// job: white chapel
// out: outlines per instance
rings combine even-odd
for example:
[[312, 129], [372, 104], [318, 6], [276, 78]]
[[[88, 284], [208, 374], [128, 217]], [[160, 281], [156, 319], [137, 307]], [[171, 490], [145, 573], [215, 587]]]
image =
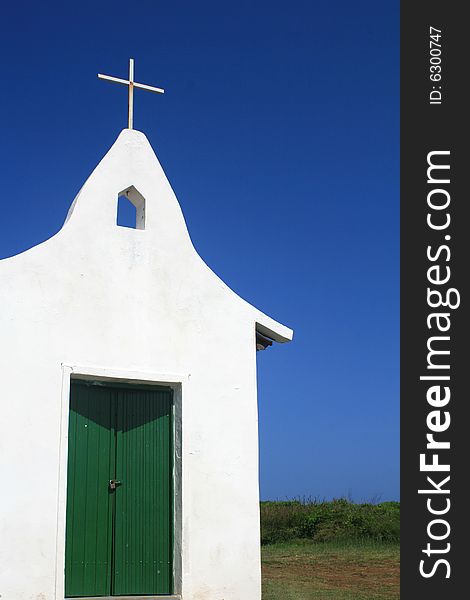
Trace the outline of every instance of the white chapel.
[[[47, 241], [16, 256], [0, 261], [0, 320], [2, 380], [0, 434], [0, 596], [2, 600], [63, 600], [67, 598], [179, 598], [183, 600], [261, 600], [260, 561], [256, 349], [292, 340], [293, 331], [270, 318], [235, 294], [201, 259], [191, 242], [180, 205], [146, 136], [132, 128], [133, 87], [151, 88], [133, 81], [133, 66], [128, 80], [117, 80], [129, 86], [129, 127], [123, 130], [74, 199], [62, 229]], [[135, 228], [117, 225], [118, 198], [124, 198], [135, 207]]]

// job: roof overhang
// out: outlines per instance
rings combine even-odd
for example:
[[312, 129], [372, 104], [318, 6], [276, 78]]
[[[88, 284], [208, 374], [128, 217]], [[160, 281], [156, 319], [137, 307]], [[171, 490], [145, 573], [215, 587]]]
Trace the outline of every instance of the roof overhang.
[[277, 322], [273, 319], [262, 313], [259, 313], [256, 320], [256, 331], [263, 336], [280, 343], [283, 343], [291, 341], [293, 337], [293, 330]]

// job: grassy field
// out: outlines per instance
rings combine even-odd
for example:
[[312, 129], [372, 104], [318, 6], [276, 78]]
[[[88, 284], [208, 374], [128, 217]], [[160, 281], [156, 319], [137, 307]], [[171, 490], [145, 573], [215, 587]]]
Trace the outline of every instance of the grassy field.
[[261, 503], [261, 523], [263, 590], [263, 600], [390, 600], [399, 598], [399, 564], [400, 506], [398, 502], [366, 503], [355, 503], [345, 499], [337, 499], [329, 502], [306, 499], [307, 500], [267, 501]]
[[394, 600], [399, 598], [399, 544], [395, 542], [377, 542], [366, 540], [337, 542], [329, 541], [318, 543], [306, 540], [295, 542], [288, 542], [263, 545], [262, 550], [263, 600]]

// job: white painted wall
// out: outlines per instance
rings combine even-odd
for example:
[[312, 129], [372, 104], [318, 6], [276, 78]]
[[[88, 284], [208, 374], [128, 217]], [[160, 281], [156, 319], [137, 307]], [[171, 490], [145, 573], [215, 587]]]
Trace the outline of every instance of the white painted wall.
[[[108, 373], [115, 377], [162, 381], [169, 372], [168, 380], [184, 381], [182, 396], [182, 600], [260, 600], [260, 567], [258, 485], [258, 443], [255, 358], [255, 327], [281, 342], [292, 339], [292, 331], [269, 318], [237, 296], [204, 264], [190, 241], [180, 206], [146, 137], [140, 132], [125, 129], [78, 194], [62, 229], [53, 238], [17, 256], [0, 261], [1, 407], [0, 440], [0, 593], [2, 600], [63, 600], [63, 580], [66, 483], [64, 473], [67, 445], [67, 397], [62, 405], [62, 386], [72, 370]], [[117, 195], [133, 185], [145, 199], [145, 231], [116, 226]]]

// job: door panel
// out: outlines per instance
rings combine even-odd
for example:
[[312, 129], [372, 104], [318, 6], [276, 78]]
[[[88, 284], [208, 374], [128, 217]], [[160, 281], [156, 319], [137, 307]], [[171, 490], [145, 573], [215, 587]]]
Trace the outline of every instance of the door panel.
[[72, 385], [71, 392], [69, 427], [69, 440], [66, 531], [66, 597], [83, 596], [101, 596], [110, 595], [111, 569], [112, 509], [108, 488], [109, 474], [115, 471], [115, 435], [113, 427], [112, 393], [110, 389], [79, 385]]
[[156, 391], [127, 389], [120, 392], [118, 401], [117, 426], [116, 477], [123, 482], [115, 493], [116, 511], [115, 567], [113, 594], [120, 595], [170, 594], [172, 586], [172, 466], [171, 390]]

